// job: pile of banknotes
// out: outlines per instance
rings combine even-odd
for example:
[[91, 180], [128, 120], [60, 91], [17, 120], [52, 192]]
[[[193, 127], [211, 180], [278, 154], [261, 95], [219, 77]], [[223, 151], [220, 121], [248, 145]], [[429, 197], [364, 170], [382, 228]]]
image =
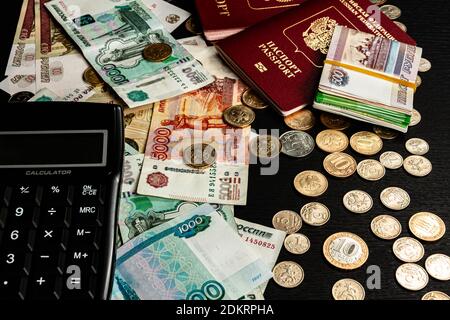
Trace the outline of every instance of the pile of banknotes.
[[341, 26], [337, 26], [332, 39], [325, 62], [318, 90], [313, 106], [318, 109], [397, 130], [402, 132], [406, 132], [411, 119], [416, 81], [422, 52], [421, 48], [376, 36]]

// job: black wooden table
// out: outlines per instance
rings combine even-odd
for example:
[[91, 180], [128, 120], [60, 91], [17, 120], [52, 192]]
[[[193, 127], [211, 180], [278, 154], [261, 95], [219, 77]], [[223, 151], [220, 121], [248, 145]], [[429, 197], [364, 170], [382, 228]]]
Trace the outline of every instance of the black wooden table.
[[[434, 253], [444, 253], [450, 256], [450, 173], [449, 169], [450, 141], [449, 127], [450, 119], [449, 85], [450, 81], [449, 51], [450, 27], [448, 20], [450, 13], [450, 4], [445, 0], [397, 0], [388, 2], [402, 8], [402, 16], [398, 19], [408, 27], [408, 32], [424, 50], [422, 55], [431, 61], [433, 67], [429, 72], [420, 74], [424, 82], [415, 95], [415, 107], [422, 115], [422, 121], [418, 126], [410, 128], [409, 132], [391, 141], [384, 141], [383, 151], [394, 150], [406, 157], [408, 153], [404, 146], [406, 140], [413, 137], [424, 138], [430, 145], [430, 150], [426, 157], [433, 163], [433, 171], [429, 176], [422, 178], [412, 177], [402, 169], [388, 170], [382, 180], [375, 182], [364, 181], [357, 174], [342, 180], [328, 176], [329, 186], [327, 192], [316, 200], [327, 205], [331, 212], [331, 219], [326, 225], [318, 228], [304, 225], [301, 230], [311, 240], [311, 248], [305, 255], [295, 256], [282, 249], [279, 260], [292, 260], [298, 262], [305, 270], [305, 278], [302, 284], [294, 289], [282, 289], [271, 280], [265, 293], [266, 299], [332, 299], [331, 286], [341, 278], [352, 278], [365, 285], [368, 265], [377, 265], [381, 271], [381, 289], [366, 290], [366, 299], [420, 299], [425, 292], [439, 290], [450, 294], [450, 282], [441, 282], [431, 278], [427, 287], [418, 292], [410, 292], [399, 286], [395, 279], [395, 270], [402, 263], [393, 256], [392, 241], [379, 240], [370, 230], [370, 221], [379, 214], [391, 214], [400, 220], [403, 230], [401, 236], [412, 236], [408, 228], [408, 220], [415, 212], [428, 211], [437, 213], [446, 222], [447, 232], [443, 238], [435, 243], [424, 243], [425, 257], [418, 263], [424, 267], [425, 258]], [[271, 226], [272, 217], [278, 210], [287, 209], [298, 211], [306, 203], [314, 200], [298, 195], [293, 186], [293, 179], [298, 172], [309, 169], [324, 172], [322, 162], [326, 154], [317, 149], [307, 158], [295, 159], [281, 156], [278, 175], [261, 176], [259, 165], [251, 165], [247, 206], [236, 207], [235, 212], [237, 217], [265, 225]], [[351, 271], [338, 270], [326, 262], [322, 254], [322, 244], [329, 235], [341, 231], [349, 231], [357, 234], [367, 242], [370, 252], [368, 262], [359, 269]], [[10, 1], [0, 20], [2, 44], [0, 54], [0, 63], [5, 69], [15, 31], [21, 0]], [[343, 194], [354, 189], [365, 190], [374, 198], [374, 205], [371, 211], [361, 216], [347, 212], [342, 203]], [[380, 192], [388, 186], [397, 186], [406, 190], [411, 198], [411, 205], [403, 211], [393, 212], [383, 206], [379, 199]], [[280, 134], [289, 130], [279, 115], [271, 109], [257, 111], [257, 118], [253, 126], [256, 129], [280, 129]], [[348, 136], [360, 130], [372, 130], [372, 126], [354, 122], [345, 132]], [[9, 96], [1, 92], [0, 97], [2, 108], [15, 107], [6, 105]], [[310, 133], [314, 136], [324, 128], [319, 122]], [[173, 33], [178, 38], [190, 35], [185, 29]], [[358, 161], [365, 159], [348, 148], [347, 152]], [[187, 9], [192, 8], [190, 1], [178, 1]]]

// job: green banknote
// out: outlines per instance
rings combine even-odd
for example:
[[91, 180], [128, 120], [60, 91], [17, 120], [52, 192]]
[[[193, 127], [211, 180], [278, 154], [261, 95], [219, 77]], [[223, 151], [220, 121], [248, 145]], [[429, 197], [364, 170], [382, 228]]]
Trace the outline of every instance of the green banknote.
[[271, 273], [260, 257], [244, 244], [238, 235], [215, 209], [209, 203], [196, 208], [188, 214], [184, 214], [152, 229], [148, 230], [126, 243], [118, 250], [117, 255], [115, 278], [112, 295], [112, 299], [124, 299], [137, 300], [141, 299], [188, 300], [208, 300], [237, 299], [271, 278]]
[[[119, 214], [119, 231], [124, 243], [134, 238], [144, 232], [180, 216], [190, 212], [202, 204], [185, 201], [148, 196], [132, 195], [121, 199]], [[212, 205], [216, 210], [231, 227], [236, 230], [236, 226], [234, 218], [233, 206], [221, 205]]]

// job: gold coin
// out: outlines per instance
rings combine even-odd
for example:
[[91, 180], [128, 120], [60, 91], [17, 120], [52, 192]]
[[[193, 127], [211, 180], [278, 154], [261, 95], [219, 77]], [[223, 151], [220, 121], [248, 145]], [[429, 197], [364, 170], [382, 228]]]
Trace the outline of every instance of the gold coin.
[[284, 245], [287, 251], [294, 254], [303, 254], [307, 252], [309, 250], [310, 246], [310, 240], [304, 235], [299, 233], [295, 233], [289, 235], [285, 238]]
[[401, 10], [397, 7], [393, 5], [384, 5], [380, 7], [380, 11], [386, 15], [390, 20], [394, 20], [399, 18], [401, 15]]
[[422, 297], [421, 301], [422, 300], [450, 300], [450, 296], [440, 291], [432, 291], [427, 293]]
[[193, 168], [200, 169], [204, 169], [213, 165], [216, 161], [217, 156], [215, 148], [208, 144], [204, 143], [195, 143], [183, 150], [183, 160], [185, 164]]
[[396, 240], [393, 245], [393, 252], [396, 257], [400, 260], [404, 262], [417, 262], [421, 260], [424, 256], [425, 250], [422, 244], [417, 240], [413, 238], [409, 237], [403, 237]]
[[336, 130], [332, 130], [328, 129], [329, 130], [324, 130], [319, 133], [316, 138], [316, 143], [319, 148], [324, 151], [329, 153], [338, 152], [345, 150], [348, 146], [349, 142], [348, 138], [345, 134], [341, 132]]
[[371, 196], [367, 193], [363, 191], [359, 190], [353, 190], [346, 193], [343, 198], [343, 203], [346, 208], [351, 212], [360, 214], [368, 212], [372, 208], [373, 204], [373, 200]]
[[342, 279], [338, 281], [333, 285], [332, 290], [332, 295], [335, 300], [364, 300], [365, 296], [365, 291], [363, 286], [357, 281], [352, 279], [346, 278], [347, 279]]
[[345, 178], [350, 176], [355, 173], [357, 166], [356, 160], [351, 156], [345, 153], [339, 152], [335, 152], [330, 154], [324, 159], [323, 164], [324, 169], [331, 175], [340, 178]]
[[438, 280], [445, 281], [450, 280], [450, 257], [444, 254], [433, 254], [426, 259], [425, 263], [425, 267], [429, 275]]
[[384, 2], [385, 4], [387, 0], [370, 0], [371, 3], [379, 6], [384, 4]]
[[365, 241], [355, 234], [347, 232], [338, 232], [328, 237], [323, 244], [323, 253], [327, 261], [336, 267], [346, 270], [352, 270], [360, 267], [368, 260], [369, 250]]
[[314, 126], [315, 122], [315, 118], [314, 115], [311, 110], [307, 109], [303, 109], [296, 112], [285, 117], [284, 116], [284, 121], [286, 125], [292, 129], [297, 130], [305, 131], [310, 129]]
[[379, 126], [375, 126], [374, 125], [373, 130], [380, 138], [387, 140], [391, 140], [394, 139], [398, 137], [398, 132], [394, 130], [387, 128]]
[[302, 226], [302, 220], [300, 216], [300, 215], [293, 211], [289, 210], [283, 210], [278, 212], [273, 216], [272, 223], [275, 228], [279, 230], [285, 231], [286, 233], [291, 234], [296, 232], [300, 230]]
[[292, 261], [284, 261], [277, 264], [273, 269], [273, 278], [276, 283], [281, 286], [285, 288], [292, 288], [296, 287], [301, 284], [304, 279], [304, 271], [300, 265]]
[[432, 165], [430, 161], [426, 158], [422, 156], [414, 155], [408, 157], [404, 160], [403, 165], [404, 169], [410, 174], [414, 176], [421, 177], [423, 177], [429, 174], [432, 170]]
[[341, 116], [329, 113], [323, 113], [319, 116], [321, 121], [324, 126], [330, 129], [339, 130], [343, 130], [347, 129], [350, 125], [350, 121], [346, 118]]
[[255, 119], [255, 115], [254, 111], [250, 108], [246, 106], [242, 105], [237, 105], [227, 108], [223, 113], [223, 117], [225, 122], [230, 125], [234, 127], [243, 128], [251, 125]]
[[84, 71], [83, 76], [83, 81], [95, 87], [97, 87], [102, 86], [104, 82], [103, 81], [98, 75], [96, 71], [91, 67], [89, 67]]
[[304, 222], [312, 226], [321, 226], [325, 224], [329, 221], [330, 217], [330, 212], [328, 208], [324, 205], [318, 202], [312, 202], [304, 205], [300, 210], [300, 214]]
[[403, 288], [414, 291], [418, 291], [424, 288], [429, 283], [429, 278], [427, 272], [420, 266], [416, 264], [412, 263], [406, 263], [399, 266], [396, 271], [396, 278], [398, 282]]
[[260, 158], [265, 159], [269, 159], [274, 158], [280, 154], [281, 148], [281, 144], [278, 138], [274, 136], [268, 135], [259, 135], [253, 138], [249, 143], [249, 149], [252, 154]]
[[430, 70], [431, 68], [431, 62], [425, 58], [421, 58], [420, 61], [419, 68], [419, 72], [426, 72]]
[[381, 202], [388, 208], [392, 210], [396, 210], [397, 211], [402, 210], [409, 206], [410, 202], [410, 197], [408, 193], [404, 190], [398, 187], [388, 187], [381, 192], [380, 197]]
[[251, 89], [246, 89], [243, 93], [241, 97], [241, 102], [245, 105], [252, 108], [257, 109], [264, 109], [268, 107], [268, 103], [267, 103], [263, 100]]
[[406, 25], [401, 22], [398, 21], [394, 21], [394, 22], [402, 31], [407, 32], [407, 28]]
[[383, 147], [383, 143], [380, 137], [374, 133], [366, 131], [364, 131], [353, 134], [350, 139], [350, 144], [354, 151], [364, 155], [369, 155], [369, 156], [377, 154]]
[[385, 168], [379, 161], [371, 159], [367, 159], [360, 162], [359, 163], [357, 167], [357, 171], [360, 176], [364, 179], [371, 181], [375, 181], [379, 180], [384, 177], [385, 173]]
[[425, 241], [436, 241], [443, 237], [446, 231], [446, 227], [445, 224], [441, 218], [435, 214], [428, 212], [420, 212], [415, 214], [410, 218], [409, 223], [409, 228], [414, 235], [418, 238]]
[[422, 82], [422, 77], [421, 79], [420, 75], [417, 75], [415, 83], [416, 87], [417, 88], [421, 86]]
[[420, 156], [425, 154], [429, 151], [429, 147], [428, 143], [424, 140], [419, 138], [412, 138], [408, 140], [407, 140], [405, 144], [407, 151], [414, 155], [420, 155]]
[[307, 170], [298, 174], [294, 179], [294, 185], [297, 191], [302, 194], [306, 196], [312, 197], [316, 197], [321, 195], [327, 190], [328, 186], [328, 181], [324, 175], [316, 171], [311, 170]]
[[392, 151], [386, 151], [380, 155], [380, 162], [385, 168], [390, 169], [397, 169], [403, 166], [403, 158], [399, 153]]
[[401, 234], [402, 228], [400, 222], [395, 218], [389, 215], [379, 215], [372, 220], [371, 225], [371, 229], [374, 234], [381, 239], [390, 240], [397, 238]]
[[172, 48], [169, 44], [163, 43], [152, 43], [145, 47], [143, 54], [144, 59], [151, 62], [161, 62], [165, 60], [171, 56], [172, 52]]

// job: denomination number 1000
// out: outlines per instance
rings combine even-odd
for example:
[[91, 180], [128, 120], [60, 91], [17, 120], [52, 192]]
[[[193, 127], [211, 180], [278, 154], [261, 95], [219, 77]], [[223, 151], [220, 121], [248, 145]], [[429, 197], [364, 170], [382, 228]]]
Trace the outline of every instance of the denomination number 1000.
[[184, 233], [194, 228], [198, 225], [202, 223], [203, 221], [204, 220], [200, 217], [196, 217], [194, 220], [190, 220], [190, 221], [181, 225], [178, 229], [180, 233]]

